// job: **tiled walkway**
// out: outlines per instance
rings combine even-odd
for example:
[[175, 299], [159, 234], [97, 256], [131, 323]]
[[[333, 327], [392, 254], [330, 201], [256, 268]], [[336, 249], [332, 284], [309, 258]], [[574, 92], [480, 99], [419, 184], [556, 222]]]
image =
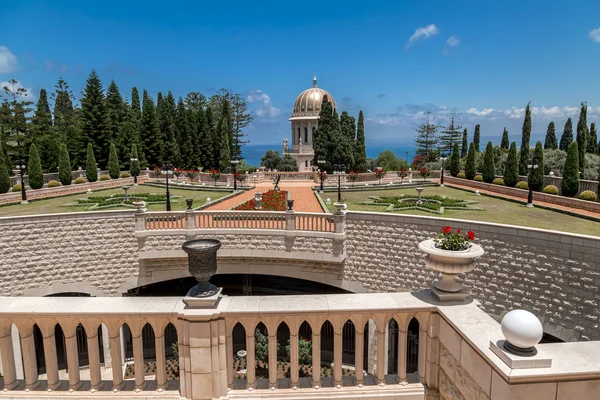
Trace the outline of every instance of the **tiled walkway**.
[[[315, 183], [311, 181], [294, 181], [290, 182], [281, 182], [280, 185], [281, 190], [289, 191], [292, 199], [294, 200], [294, 210], [300, 212], [323, 212], [322, 209], [311, 188]], [[241, 203], [254, 197], [255, 192], [265, 192], [273, 188], [272, 182], [263, 182], [256, 185], [255, 189], [240, 193], [236, 196], [207, 208], [207, 210], [229, 210], [233, 207]]]

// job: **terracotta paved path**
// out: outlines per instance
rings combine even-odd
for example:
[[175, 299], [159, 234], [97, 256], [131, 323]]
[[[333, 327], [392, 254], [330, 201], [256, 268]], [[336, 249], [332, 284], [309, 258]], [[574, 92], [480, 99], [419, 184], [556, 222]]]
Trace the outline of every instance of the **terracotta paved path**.
[[[311, 181], [295, 181], [291, 182], [283, 182], [279, 185], [281, 190], [285, 190], [290, 192], [291, 197], [294, 201], [294, 210], [300, 212], [315, 212], [322, 213], [323, 211], [311, 188], [315, 184]], [[273, 188], [272, 182], [263, 182], [256, 185], [255, 189], [240, 193], [236, 196], [207, 208], [207, 210], [229, 210], [233, 207], [241, 203], [254, 197], [255, 192], [265, 192]]]

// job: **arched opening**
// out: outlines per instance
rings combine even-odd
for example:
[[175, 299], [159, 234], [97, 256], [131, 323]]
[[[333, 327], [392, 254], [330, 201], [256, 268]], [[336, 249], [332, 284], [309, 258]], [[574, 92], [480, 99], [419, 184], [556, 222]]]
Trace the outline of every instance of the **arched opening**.
[[298, 134], [298, 139], [297, 143], [300, 143], [302, 141], [301, 130], [298, 126], [297, 130]]
[[43, 337], [42, 333], [37, 324], [34, 324], [33, 329], [33, 335], [37, 367], [38, 375], [46, 373], [46, 367], [44, 349], [43, 341]]
[[[256, 371], [255, 375], [257, 379], [268, 379], [268, 358], [269, 354], [268, 343], [268, 331], [265, 325], [261, 322], [256, 326], [254, 335], [255, 339], [255, 354], [256, 366], [255, 364]], [[249, 368], [253, 368], [250, 365]]]
[[356, 331], [354, 323], [350, 320], [347, 320], [343, 326], [342, 335], [342, 364], [354, 366], [355, 364], [355, 355], [356, 335]]
[[299, 347], [298, 345], [299, 357], [299, 377], [302, 378], [308, 377], [312, 377], [312, 329], [310, 325], [307, 321], [303, 321], [299, 328], [298, 335]]
[[308, 143], [308, 129], [306, 126], [304, 129], [304, 142], [307, 143]]
[[407, 336], [407, 361], [406, 359], [407, 367], [406, 371], [409, 375], [411, 373], [415, 373], [418, 371], [419, 351], [419, 323], [416, 318], [412, 318], [408, 325]]
[[387, 374], [398, 374], [398, 356], [399, 334], [399, 326], [396, 320], [392, 318], [388, 322], [387, 327], [388, 353], [388, 357]]
[[155, 375], [157, 366], [156, 361], [156, 340], [153, 328], [149, 323], [146, 323], [142, 329], [143, 360], [144, 366], [144, 375]]
[[247, 367], [246, 337], [246, 332], [244, 326], [239, 322], [233, 327], [232, 334], [232, 340], [233, 344], [232, 348], [234, 364], [234, 379], [243, 379], [246, 377]]
[[167, 380], [179, 380], [179, 359], [178, 336], [175, 326], [169, 322], [164, 330], [164, 339], [163, 337], [165, 348], [165, 361], [167, 376]]
[[376, 372], [377, 362], [377, 340], [378, 336], [375, 322], [371, 318], [364, 324], [363, 343], [363, 363], [364, 385], [373, 385], [377, 384], [376, 380], [372, 379]]
[[123, 357], [123, 361], [133, 361], [133, 340], [132, 333], [127, 323], [124, 323], [121, 328], [121, 340]]
[[285, 322], [281, 322], [278, 327], [276, 332], [277, 352], [278, 378], [283, 377], [290, 378], [290, 359], [291, 355], [290, 353], [291, 349], [290, 342], [291, 336], [289, 326]]
[[334, 355], [334, 330], [332, 325], [327, 319], [321, 327], [321, 356], [322, 370], [321, 377], [332, 377], [332, 366]]

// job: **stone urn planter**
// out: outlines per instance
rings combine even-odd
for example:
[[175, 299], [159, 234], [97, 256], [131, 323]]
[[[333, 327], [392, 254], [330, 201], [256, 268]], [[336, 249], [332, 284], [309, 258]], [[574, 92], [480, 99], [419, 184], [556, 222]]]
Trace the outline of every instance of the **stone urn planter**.
[[443, 301], [447, 301], [462, 300], [469, 295], [460, 283], [455, 280], [456, 275], [469, 272], [476, 268], [477, 264], [476, 260], [485, 253], [482, 247], [476, 244], [472, 243], [468, 249], [459, 251], [445, 250], [436, 247], [436, 243], [432, 238], [419, 243], [418, 247], [421, 252], [426, 253], [424, 258], [426, 266], [435, 271], [441, 272], [441, 278], [433, 283], [432, 290], [433, 294], [439, 299]]
[[188, 266], [190, 274], [198, 281], [198, 284], [191, 288], [186, 297], [203, 298], [214, 296], [219, 293], [219, 289], [214, 285], [209, 282], [210, 278], [217, 272], [217, 252], [221, 245], [220, 240], [210, 239], [197, 239], [184, 242], [182, 246], [183, 250], [188, 254]]

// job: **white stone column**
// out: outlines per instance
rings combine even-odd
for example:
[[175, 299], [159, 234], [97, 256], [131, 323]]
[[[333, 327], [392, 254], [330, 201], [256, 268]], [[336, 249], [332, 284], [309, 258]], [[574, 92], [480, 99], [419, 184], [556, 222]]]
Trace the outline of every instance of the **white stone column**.
[[100, 354], [99, 350], [98, 329], [93, 329], [93, 327], [88, 327], [91, 329], [86, 329], [87, 342], [88, 346], [89, 363], [91, 391], [100, 390], [101, 386]]
[[115, 392], [121, 389], [123, 385], [123, 364], [121, 338], [122, 328], [117, 328], [114, 332], [112, 329], [109, 333], [110, 339], [110, 350], [112, 361], [113, 391]]
[[70, 391], [77, 391], [81, 385], [80, 378], [79, 363], [78, 354], [76, 332], [76, 328], [72, 329], [64, 329], [65, 339], [65, 343], [67, 355], [67, 362], [69, 383], [69, 387]]
[[256, 366], [255, 349], [255, 340], [254, 331], [251, 326], [246, 333], [246, 339], [247, 361], [247, 375], [247, 388], [250, 390], [254, 389], [256, 384], [256, 380], [255, 376], [256, 372], [255, 370]]
[[273, 391], [277, 386], [277, 327], [268, 331], [268, 364], [269, 386]]
[[158, 332], [158, 337], [155, 331], [155, 341], [156, 363], [156, 373], [157, 387], [158, 391], [166, 390], [167, 383], [166, 366], [165, 343], [164, 338], [163, 332]]
[[384, 365], [385, 359], [385, 327], [383, 330], [377, 329], [377, 341], [378, 339], [377, 348], [377, 378], [378, 384], [382, 385], [385, 384], [385, 363]]
[[13, 343], [11, 331], [12, 324], [4, 327], [0, 331], [0, 354], [3, 368], [2, 373], [4, 377], [4, 386], [5, 390], [12, 390], [17, 384], [17, 375], [15, 365], [15, 357], [13, 347]]
[[312, 328], [312, 367], [313, 383], [313, 387], [317, 389], [320, 387], [321, 359], [321, 344], [320, 327], [318, 326]]
[[145, 386], [145, 379], [144, 374], [145, 370], [143, 352], [143, 343], [142, 338], [141, 329], [136, 329], [135, 333], [132, 329], [133, 343], [134, 369], [135, 379], [135, 388], [136, 392], [143, 390]]
[[334, 385], [338, 388], [342, 388], [342, 335], [345, 320], [338, 326], [334, 328], [334, 351], [333, 360], [334, 364], [333, 377]]
[[294, 327], [294, 331], [290, 331], [290, 369], [291, 385], [294, 390], [298, 388], [299, 382], [299, 346], [298, 329]]
[[360, 387], [363, 385], [364, 371], [364, 326], [357, 328], [355, 326], [355, 373], [356, 385]]
[[399, 331], [398, 346], [398, 363], [397, 367], [399, 383], [403, 384], [407, 384], [407, 341], [408, 339], [406, 330], [403, 331], [404, 327], [400, 327]]
[[47, 329], [45, 333], [42, 329], [44, 353], [46, 370], [48, 386], [48, 390], [56, 390], [60, 385], [59, 381], [58, 366], [57, 356], [56, 341], [53, 327]]
[[37, 363], [36, 359], [35, 346], [33, 335], [33, 326], [29, 327], [30, 326], [25, 327], [21, 325], [19, 328], [23, 360], [23, 367], [26, 386], [27, 390], [34, 390], [39, 385], [38, 378]]

